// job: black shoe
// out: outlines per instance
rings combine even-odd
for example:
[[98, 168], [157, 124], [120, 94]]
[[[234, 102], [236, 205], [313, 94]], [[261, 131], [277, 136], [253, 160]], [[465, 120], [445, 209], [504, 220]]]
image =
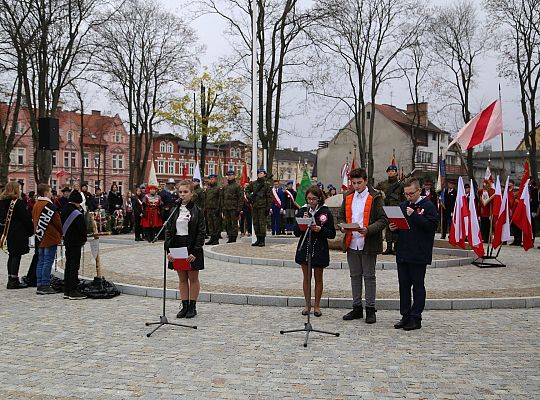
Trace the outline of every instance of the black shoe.
[[177, 313], [176, 317], [179, 318], [185, 318], [188, 311], [189, 305], [189, 301], [187, 300], [182, 300], [182, 309]]
[[411, 319], [403, 326], [403, 330], [407, 331], [419, 329], [421, 328], [421, 321], [419, 320]]
[[28, 287], [29, 286], [25, 283], [20, 281], [18, 277], [10, 277], [9, 276], [8, 281], [6, 288], [9, 289], [23, 289]]
[[387, 246], [385, 251], [381, 254], [386, 255], [394, 255], [393, 248], [392, 242], [387, 242]]
[[188, 308], [185, 318], [192, 318], [196, 316], [197, 315], [196, 306], [196, 301], [194, 300], [189, 300]]
[[230, 237], [230, 243], [235, 243], [237, 240], [237, 236], [234, 235]]
[[64, 294], [64, 299], [75, 300], [80, 300], [85, 299], [88, 297], [76, 289], [73, 291], [69, 292], [66, 294]]
[[52, 294], [56, 294], [57, 292], [49, 285], [45, 286], [39, 286], [37, 287], [36, 294], [43, 295]]
[[253, 245], [251, 246], [259, 246], [260, 240], [262, 239], [260, 239], [261, 237], [260, 236], [256, 236], [257, 238], [256, 242], [251, 244]]
[[394, 323], [394, 328], [397, 329], [401, 329], [407, 324], [408, 320], [403, 317], [402, 319], [395, 324]]
[[361, 306], [357, 307], [353, 307], [353, 309], [348, 313], [343, 316], [343, 320], [347, 320], [362, 319], [363, 317], [363, 307]]
[[260, 239], [258, 246], [259, 247], [265, 247], [265, 236], [261, 236]]
[[228, 243], [226, 244], [232, 243], [232, 237], [230, 236], [228, 236], [228, 239], [226, 243]]
[[365, 323], [370, 324], [372, 324], [376, 322], [376, 317], [375, 312], [376, 314], [376, 309], [373, 307], [366, 307], [366, 316]]
[[25, 284], [28, 287], [37, 287], [37, 283], [35, 278], [33, 279], [32, 279], [27, 276], [23, 276], [21, 279], [21, 283]]

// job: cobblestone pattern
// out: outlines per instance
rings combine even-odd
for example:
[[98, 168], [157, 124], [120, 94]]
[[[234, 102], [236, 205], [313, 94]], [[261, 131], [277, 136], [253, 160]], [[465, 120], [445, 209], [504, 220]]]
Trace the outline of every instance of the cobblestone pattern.
[[[302, 348], [303, 334], [280, 335], [279, 330], [304, 326], [299, 309], [270, 307], [198, 304], [199, 315], [192, 321], [198, 325], [197, 331], [165, 326], [148, 339], [145, 335], [150, 330], [143, 322], [159, 320], [161, 302], [157, 299], [123, 296], [110, 300], [66, 301], [60, 296], [37, 296], [30, 290], [6, 291], [2, 276], [0, 319], [0, 399], [167, 399], [396, 399], [532, 399], [540, 392], [538, 332], [540, 328], [540, 309], [515, 310], [435, 311], [425, 313], [422, 330], [412, 332], [396, 331], [391, 326], [398, 316], [396, 312], [378, 312], [376, 325], [367, 325], [361, 320], [348, 323], [341, 320], [342, 310], [323, 310], [324, 316], [313, 321], [315, 328], [340, 332], [340, 338], [311, 334], [308, 349]], [[166, 304], [171, 318], [177, 310], [177, 301]]]

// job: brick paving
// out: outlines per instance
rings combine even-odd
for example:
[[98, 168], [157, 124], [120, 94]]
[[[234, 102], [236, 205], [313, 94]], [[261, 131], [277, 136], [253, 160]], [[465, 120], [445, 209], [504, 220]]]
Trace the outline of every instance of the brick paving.
[[[412, 332], [396, 331], [391, 326], [398, 316], [396, 312], [379, 311], [377, 324], [367, 325], [362, 321], [347, 323], [341, 320], [342, 310], [323, 310], [324, 316], [313, 321], [315, 328], [340, 331], [340, 338], [312, 334], [307, 350], [302, 347], [303, 334], [280, 335], [279, 330], [303, 325], [298, 308], [242, 306], [203, 303], [198, 305], [199, 314], [194, 320], [199, 330], [164, 327], [149, 339], [145, 335], [149, 330], [143, 322], [159, 319], [162, 303], [157, 299], [124, 295], [110, 300], [67, 301], [59, 295], [37, 296], [30, 290], [7, 291], [2, 274], [0, 293], [0, 399], [236, 399], [524, 399], [534, 399], [540, 391], [540, 349], [537, 342], [540, 325], [540, 309], [449, 311], [430, 311], [425, 313], [422, 330]], [[172, 317], [177, 309], [177, 301], [167, 303], [168, 316]]]

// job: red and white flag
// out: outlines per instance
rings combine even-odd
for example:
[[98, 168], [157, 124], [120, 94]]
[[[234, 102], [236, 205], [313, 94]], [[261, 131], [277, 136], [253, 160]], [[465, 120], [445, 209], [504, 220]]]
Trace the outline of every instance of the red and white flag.
[[493, 184], [494, 181], [490, 168], [489, 164], [486, 169], [485, 175], [484, 178], [484, 183], [488, 182], [491, 184]]
[[[504, 241], [508, 241], [511, 237], [510, 230], [509, 205], [508, 191], [509, 181], [509, 177], [507, 177], [504, 193], [499, 209], [499, 213], [493, 215], [498, 219], [496, 221], [493, 242], [491, 246], [495, 249], [499, 247]], [[499, 179], [497, 176], [497, 183], [499, 183]]]
[[[498, 218], [499, 214], [500, 214], [501, 206], [503, 198], [501, 190], [500, 178], [497, 176], [496, 180], [494, 197], [492, 205], [492, 215], [495, 219]], [[507, 185], [505, 189], [508, 189]]]
[[[476, 211], [475, 200], [475, 191], [471, 189], [470, 193], [469, 202], [468, 209], [469, 207], [468, 230], [468, 235], [467, 235], [469, 244], [476, 253], [478, 257], [484, 257], [484, 251], [483, 242], [477, 215]], [[474, 188], [473, 180], [471, 178], [470, 187]]]
[[471, 120], [459, 131], [455, 139], [449, 144], [448, 148], [457, 143], [461, 146], [462, 150], [466, 150], [493, 138], [503, 133], [502, 114], [500, 100], [497, 100], [490, 105]]
[[511, 221], [522, 231], [523, 236], [522, 241], [524, 250], [526, 251], [533, 247], [533, 240], [532, 225], [530, 207], [529, 180], [528, 178], [527, 181], [523, 183], [519, 191], [520, 194], [517, 199], [517, 204]]
[[342, 179], [342, 191], [344, 192], [348, 190], [349, 188], [349, 166], [347, 161], [343, 166], [342, 169], [341, 173]]
[[57, 176], [55, 177], [61, 177], [67, 174], [68, 173], [64, 170], [62, 170], [58, 171], [55, 175]]
[[458, 182], [456, 199], [452, 219], [452, 223], [450, 228], [449, 243], [453, 245], [465, 249], [465, 241], [467, 234], [468, 225], [467, 220], [470, 215], [462, 177], [459, 177]]

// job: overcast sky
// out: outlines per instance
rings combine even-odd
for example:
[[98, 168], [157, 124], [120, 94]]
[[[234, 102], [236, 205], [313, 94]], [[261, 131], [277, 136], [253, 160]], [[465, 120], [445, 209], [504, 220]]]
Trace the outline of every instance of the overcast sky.
[[[498, 77], [497, 72], [497, 60], [496, 55], [490, 55], [479, 62], [479, 78], [472, 92], [472, 102], [471, 109], [474, 115], [488, 105], [498, 97], [498, 85], [501, 84], [502, 92], [503, 121], [505, 132], [505, 150], [514, 149], [522, 137], [522, 119], [519, 102], [519, 92], [518, 85]], [[310, 106], [311, 101], [301, 89], [287, 93], [286, 103], [301, 110], [302, 114], [282, 121], [282, 126], [286, 131], [295, 132], [295, 135], [282, 135], [278, 147], [297, 147], [304, 150], [316, 149], [320, 140], [330, 139], [349, 119], [343, 115], [328, 119], [325, 125], [320, 126], [323, 116], [318, 102], [316, 106]], [[217, 62], [219, 58], [228, 54], [230, 47], [223, 33], [226, 27], [224, 23], [219, 17], [208, 15], [196, 19], [192, 24], [198, 34], [200, 42], [206, 47], [206, 53], [200, 57], [202, 65], [210, 65]], [[378, 97], [378, 103], [392, 104], [400, 108], [405, 108], [407, 103], [411, 102], [406, 82], [393, 81], [391, 85], [385, 86]], [[429, 117], [434, 120], [436, 124], [441, 125], [455, 135], [455, 129], [459, 129], [458, 123], [445, 121], [441, 123], [432, 112]], [[161, 0], [163, 6], [181, 15], [185, 12], [179, 8], [180, 1], [176, 0]], [[493, 149], [500, 149], [500, 138], [492, 140]], [[448, 3], [443, 0], [432, 0], [432, 4], [442, 5]], [[426, 92], [426, 101], [430, 102], [430, 98]], [[302, 103], [301, 107], [294, 105]], [[111, 105], [113, 112], [115, 107]], [[429, 107], [433, 111], [435, 107]], [[167, 129], [162, 127], [163, 131]]]

